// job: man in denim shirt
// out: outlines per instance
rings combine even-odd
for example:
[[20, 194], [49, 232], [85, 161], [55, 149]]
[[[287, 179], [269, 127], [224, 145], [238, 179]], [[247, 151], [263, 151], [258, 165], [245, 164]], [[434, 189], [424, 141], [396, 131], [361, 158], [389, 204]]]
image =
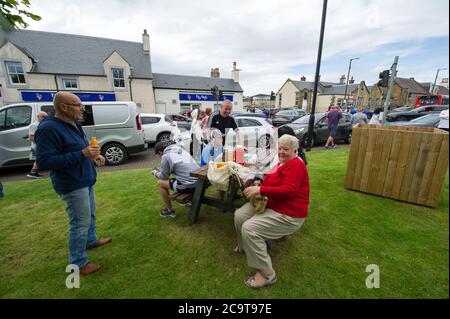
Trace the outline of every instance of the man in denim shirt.
[[70, 263], [78, 266], [81, 275], [89, 275], [99, 270], [101, 266], [97, 264], [89, 263], [85, 250], [98, 247], [111, 242], [112, 237], [96, 238], [96, 207], [94, 189], [94, 185], [96, 181], [96, 171], [94, 165], [94, 157], [98, 165], [104, 165], [105, 159], [100, 154], [99, 146], [90, 146], [86, 136], [79, 121], [85, 108], [77, 96], [68, 92], [58, 92], [54, 98], [55, 117], [47, 117], [39, 126], [35, 134], [36, 146], [36, 160], [39, 167], [48, 170], [55, 190], [67, 204], [66, 210], [69, 218], [69, 257]]

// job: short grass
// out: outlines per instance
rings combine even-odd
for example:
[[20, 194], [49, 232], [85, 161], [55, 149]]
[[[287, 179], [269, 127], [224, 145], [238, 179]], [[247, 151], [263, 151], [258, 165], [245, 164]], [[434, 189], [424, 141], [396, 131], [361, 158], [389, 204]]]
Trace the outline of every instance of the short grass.
[[[334, 150], [308, 153], [311, 193], [310, 215], [301, 230], [284, 241], [275, 244], [272, 255], [279, 281], [276, 285], [257, 291], [244, 287], [243, 278], [254, 271], [247, 266], [245, 257], [234, 253], [235, 235], [232, 213], [223, 214], [207, 206], [202, 207], [199, 224], [188, 226], [185, 208], [176, 206], [178, 217], [174, 220], [162, 219], [159, 215], [161, 203], [155, 187], [155, 180], [148, 170], [134, 170], [100, 173], [96, 187], [97, 197], [98, 234], [113, 236], [113, 244], [89, 252], [89, 260], [103, 264], [104, 269], [94, 275], [81, 278], [81, 289], [67, 289], [65, 285], [67, 258], [67, 221], [62, 200], [55, 195], [49, 180], [10, 182], [4, 183], [6, 197], [0, 200], [0, 298], [449, 298], [449, 230], [448, 175], [438, 209], [431, 209], [347, 190], [343, 186], [349, 149]], [[366, 266], [370, 264], [378, 264], [381, 274], [381, 287], [377, 289], [366, 289]]]

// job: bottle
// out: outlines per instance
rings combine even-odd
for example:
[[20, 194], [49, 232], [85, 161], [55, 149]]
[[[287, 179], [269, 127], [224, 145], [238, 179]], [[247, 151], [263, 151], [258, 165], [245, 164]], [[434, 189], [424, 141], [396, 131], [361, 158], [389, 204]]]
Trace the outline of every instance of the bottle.
[[236, 146], [235, 155], [235, 159], [236, 163], [241, 164], [241, 165], [244, 164], [244, 147], [239, 145], [240, 146]]
[[[96, 137], [91, 137], [90, 144], [90, 146], [98, 146], [98, 143]], [[93, 157], [95, 159], [93, 160], [98, 160], [99, 158], [99, 156], [97, 155]]]

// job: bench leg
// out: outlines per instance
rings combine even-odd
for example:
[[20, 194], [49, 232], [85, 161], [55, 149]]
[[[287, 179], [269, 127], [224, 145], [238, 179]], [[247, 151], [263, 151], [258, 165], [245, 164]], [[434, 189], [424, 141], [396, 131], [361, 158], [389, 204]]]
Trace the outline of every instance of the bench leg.
[[200, 180], [197, 181], [192, 201], [192, 205], [188, 217], [190, 224], [196, 223], [198, 216], [201, 206], [203, 197], [207, 187], [207, 183], [203, 180], [198, 179]]

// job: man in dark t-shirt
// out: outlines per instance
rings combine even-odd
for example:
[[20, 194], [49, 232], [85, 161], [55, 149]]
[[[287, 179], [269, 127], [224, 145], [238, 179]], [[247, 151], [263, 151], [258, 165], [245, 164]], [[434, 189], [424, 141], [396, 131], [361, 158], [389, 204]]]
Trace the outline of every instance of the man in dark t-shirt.
[[228, 129], [232, 129], [236, 132], [237, 142], [242, 145], [241, 136], [240, 136], [237, 124], [234, 118], [230, 115], [232, 110], [232, 104], [230, 100], [225, 100], [222, 104], [220, 109], [218, 113], [212, 116], [209, 122], [209, 130], [215, 129], [219, 129], [222, 134], [223, 138], [222, 140], [222, 144], [225, 145], [225, 140]]
[[331, 148], [333, 149], [337, 147], [334, 143], [334, 139], [336, 136], [339, 121], [342, 117], [342, 113], [339, 111], [333, 106], [332, 105], [330, 112], [328, 112], [327, 117], [328, 128], [329, 132], [329, 136], [326, 143], [325, 148], [327, 149]]

